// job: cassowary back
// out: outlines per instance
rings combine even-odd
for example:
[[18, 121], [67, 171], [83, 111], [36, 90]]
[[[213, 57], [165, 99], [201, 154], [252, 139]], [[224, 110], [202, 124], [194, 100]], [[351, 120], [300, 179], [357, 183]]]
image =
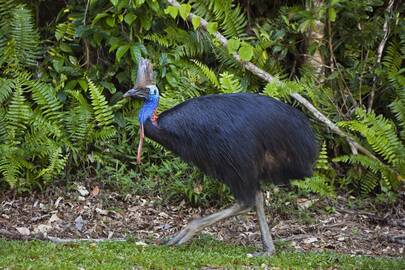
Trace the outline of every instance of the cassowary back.
[[318, 150], [314, 135], [307, 120], [300, 112], [288, 105], [269, 97], [253, 94], [228, 94], [224, 95], [212, 95], [195, 98], [187, 101], [161, 114], [158, 121], [158, 128], [153, 127], [151, 122], [147, 123], [146, 130], [146, 135], [157, 141], [179, 155], [182, 159], [195, 165], [207, 174], [219, 179], [229, 186], [237, 200], [249, 203], [254, 199], [255, 193], [259, 188], [260, 180], [269, 181], [280, 184], [288, 183], [290, 179], [304, 178], [311, 175], [313, 165], [317, 157]]

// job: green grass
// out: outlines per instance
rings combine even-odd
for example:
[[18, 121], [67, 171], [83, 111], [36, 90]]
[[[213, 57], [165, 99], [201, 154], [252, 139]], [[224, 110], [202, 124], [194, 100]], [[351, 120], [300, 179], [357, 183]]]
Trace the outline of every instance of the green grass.
[[34, 241], [29, 242], [0, 240], [0, 269], [140, 269], [197, 269], [204, 267], [217, 268], [222, 267], [234, 269], [247, 269], [251, 268], [258, 269], [269, 267], [277, 269], [405, 269], [405, 259], [395, 258], [367, 257], [345, 255], [328, 252], [317, 253], [313, 252], [304, 253], [291, 251], [284, 247], [280, 247], [276, 255], [270, 258], [260, 257], [248, 258], [246, 254], [255, 251], [252, 247], [235, 246], [208, 239], [209, 240], [196, 240], [191, 245], [180, 247], [152, 246], [140, 246], [130, 242], [107, 242], [95, 244], [90, 243], [58, 244]]

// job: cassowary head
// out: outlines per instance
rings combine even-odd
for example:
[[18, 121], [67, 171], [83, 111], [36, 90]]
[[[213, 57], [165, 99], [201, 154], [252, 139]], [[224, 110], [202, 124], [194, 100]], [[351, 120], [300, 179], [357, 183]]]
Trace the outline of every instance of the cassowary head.
[[134, 88], [127, 91], [124, 95], [124, 97], [130, 97], [135, 98], [142, 99], [147, 102], [150, 101], [152, 101], [159, 98], [159, 92], [158, 88], [154, 85], [147, 85], [143, 88]]
[[157, 126], [156, 117], [156, 112], [159, 101], [159, 91], [154, 82], [153, 77], [153, 71], [152, 64], [146, 59], [140, 58], [138, 68], [137, 79], [134, 88], [127, 91], [122, 97], [128, 97], [142, 99], [144, 103], [139, 113], [138, 117], [140, 125], [140, 139], [138, 147], [137, 161], [138, 165], [141, 161], [141, 154], [144, 135], [144, 125], [149, 118]]
[[140, 58], [138, 67], [137, 78], [134, 88], [127, 91], [124, 95], [124, 97], [130, 97], [142, 99], [146, 101], [153, 99], [155, 99], [159, 96], [159, 92], [157, 88], [153, 79], [153, 67], [148, 59]]

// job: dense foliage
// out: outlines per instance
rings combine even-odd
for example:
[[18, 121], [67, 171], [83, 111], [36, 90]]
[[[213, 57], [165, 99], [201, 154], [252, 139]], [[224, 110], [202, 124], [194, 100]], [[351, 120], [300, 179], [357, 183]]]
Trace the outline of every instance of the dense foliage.
[[[374, 159], [351, 150], [346, 141], [332, 133], [316, 120], [312, 119], [322, 149], [315, 176], [295, 184], [302, 190], [332, 196], [337, 187], [357, 193], [381, 192], [393, 195], [403, 187], [405, 174], [405, 78], [403, 65], [405, 56], [405, 32], [404, 7], [397, 1], [362, 0], [358, 1], [272, 1], [262, 5], [262, 1], [198, 0], [185, 1], [180, 7], [174, 7], [162, 0], [145, 0], [32, 1], [0, 0], [0, 182], [3, 187], [22, 191], [56, 182], [67, 182], [94, 178], [112, 187], [131, 189], [137, 192], [158, 192], [168, 197], [185, 198], [197, 205], [213, 199], [229, 200], [227, 188], [206, 178], [193, 168], [183, 163], [152, 141], [148, 141], [143, 165], [137, 166], [134, 161], [138, 130], [136, 117], [139, 104], [122, 99], [123, 92], [134, 84], [138, 59], [142, 56], [151, 59], [155, 66], [157, 84], [162, 94], [160, 111], [193, 97], [212, 93], [257, 92], [276, 97], [298, 107], [288, 94], [298, 91], [330, 119], [357, 137], [359, 142], [379, 158]], [[274, 83], [267, 84], [241, 66], [231, 55], [237, 52], [244, 61], [250, 61], [278, 78]], [[186, 20], [191, 11], [209, 21], [206, 32], [201, 26], [201, 19], [197, 16], [190, 22]], [[218, 29], [229, 41], [227, 49], [223, 47], [213, 34]], [[300, 108], [310, 117], [310, 113]]]

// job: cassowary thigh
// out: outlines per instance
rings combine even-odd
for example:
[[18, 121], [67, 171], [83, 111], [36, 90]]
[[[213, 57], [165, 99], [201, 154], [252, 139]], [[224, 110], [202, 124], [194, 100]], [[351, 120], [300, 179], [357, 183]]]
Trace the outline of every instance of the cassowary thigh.
[[231, 192], [234, 196], [237, 201], [245, 205], [253, 205], [255, 201], [255, 196], [259, 188], [259, 181], [258, 177], [257, 177], [254, 172], [255, 171], [252, 167], [250, 170], [237, 170], [233, 168], [228, 168], [227, 172], [224, 173], [224, 168], [222, 168], [220, 175], [218, 175], [217, 179], [224, 183], [229, 187]]

